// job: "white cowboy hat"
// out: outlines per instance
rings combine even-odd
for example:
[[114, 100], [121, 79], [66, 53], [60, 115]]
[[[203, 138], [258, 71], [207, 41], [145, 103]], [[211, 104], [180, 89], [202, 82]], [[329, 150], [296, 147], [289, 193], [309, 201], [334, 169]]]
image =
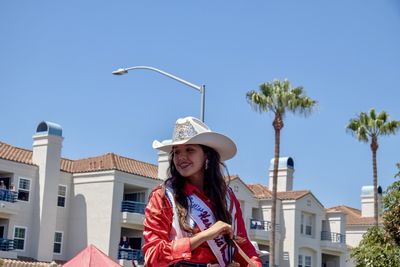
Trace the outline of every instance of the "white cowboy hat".
[[185, 118], [181, 118], [177, 120], [175, 126], [172, 140], [162, 142], [155, 140], [152, 145], [154, 149], [157, 149], [169, 153], [174, 145], [191, 144], [195, 144], [204, 145], [212, 148], [218, 152], [222, 161], [228, 160], [233, 157], [236, 153], [237, 149], [235, 143], [228, 137], [224, 135], [214, 132], [206, 125], [198, 119], [193, 117], [187, 117]]

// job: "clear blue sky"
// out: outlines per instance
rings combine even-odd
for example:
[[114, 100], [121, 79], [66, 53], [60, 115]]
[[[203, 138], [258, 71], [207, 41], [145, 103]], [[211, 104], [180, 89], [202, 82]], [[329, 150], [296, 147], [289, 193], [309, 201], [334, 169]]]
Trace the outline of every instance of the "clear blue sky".
[[[0, 86], [1, 107], [0, 140], [15, 146], [31, 149], [32, 137], [39, 122], [45, 119], [62, 125], [64, 133], [63, 157], [73, 159], [95, 156], [110, 152], [151, 163], [157, 163], [157, 153], [150, 147], [153, 139], [169, 139], [176, 119], [188, 115], [199, 116], [200, 96], [198, 92], [152, 71], [135, 71], [123, 76], [115, 76], [110, 73], [120, 67], [147, 65], [159, 68], [197, 84], [206, 84], [206, 122], [213, 130], [227, 134], [237, 142], [238, 155], [227, 164], [231, 174], [238, 174], [247, 183], [267, 183], [269, 161], [273, 156], [274, 141], [271, 115], [254, 113], [245, 99], [246, 92], [276, 78], [287, 78], [296, 86], [303, 85], [308, 95], [319, 102], [317, 111], [307, 119], [288, 114], [282, 134], [281, 156], [293, 156], [295, 164], [295, 189], [310, 189], [326, 207], [344, 204], [359, 208], [361, 187], [372, 183], [372, 165], [369, 145], [358, 142], [345, 131], [346, 122], [360, 112], [375, 107], [378, 111], [385, 110], [395, 119], [400, 120], [400, 4], [397, 0], [278, 1], [76, 1], [25, 1], [1, 0], [0, 5]], [[385, 187], [394, 181], [395, 163], [400, 161], [400, 134], [381, 138], [378, 153], [378, 172], [380, 184]]]

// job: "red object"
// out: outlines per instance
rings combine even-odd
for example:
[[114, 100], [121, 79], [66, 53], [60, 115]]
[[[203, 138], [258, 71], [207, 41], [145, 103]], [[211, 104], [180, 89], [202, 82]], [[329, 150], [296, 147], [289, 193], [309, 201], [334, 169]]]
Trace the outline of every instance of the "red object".
[[[143, 248], [145, 255], [146, 267], [165, 267], [182, 260], [200, 263], [218, 263], [214, 255], [206, 242], [201, 245], [193, 251], [190, 250], [190, 243], [189, 238], [184, 238], [172, 241], [169, 240], [169, 235], [172, 225], [172, 221], [173, 213], [171, 204], [165, 195], [164, 191], [161, 187], [157, 187], [152, 193], [148, 204], [145, 211], [144, 230], [143, 234], [144, 238], [144, 244]], [[253, 245], [249, 242], [239, 203], [233, 192], [231, 197], [235, 202], [237, 222], [237, 235], [242, 241], [239, 245], [249, 258], [254, 262], [256, 266], [261, 267], [262, 265]], [[186, 183], [184, 191], [187, 196], [194, 193], [202, 199], [206, 204], [210, 206], [208, 198], [193, 185]], [[234, 261], [240, 263], [240, 266], [248, 266], [247, 262], [235, 251], [234, 257]], [[200, 231], [196, 225], [195, 232]]]
[[120, 265], [93, 245], [91, 244], [62, 266], [63, 267], [121, 267], [121, 265]]

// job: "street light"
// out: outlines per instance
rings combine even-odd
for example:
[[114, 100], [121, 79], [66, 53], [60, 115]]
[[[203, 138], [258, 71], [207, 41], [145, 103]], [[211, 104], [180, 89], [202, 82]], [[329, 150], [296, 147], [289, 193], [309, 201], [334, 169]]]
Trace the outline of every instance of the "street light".
[[199, 91], [201, 95], [201, 100], [200, 105], [201, 103], [200, 112], [200, 118], [202, 122], [204, 122], [204, 118], [205, 100], [205, 85], [203, 85], [199, 86], [191, 83], [181, 78], [175, 76], [171, 74], [156, 68], [147, 66], [132, 66], [134, 67], [124, 68], [120, 68], [112, 72], [112, 74], [117, 75], [122, 75], [128, 73], [129, 70], [144, 69], [151, 70], [159, 73], [168, 77], [184, 84]]

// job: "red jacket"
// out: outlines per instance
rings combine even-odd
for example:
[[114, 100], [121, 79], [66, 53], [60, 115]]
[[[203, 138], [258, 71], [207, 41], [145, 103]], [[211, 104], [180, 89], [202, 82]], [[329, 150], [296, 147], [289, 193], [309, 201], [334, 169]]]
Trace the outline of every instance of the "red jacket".
[[[169, 240], [169, 234], [172, 227], [173, 210], [171, 204], [165, 195], [165, 190], [159, 186], [152, 191], [149, 201], [145, 211], [144, 230], [144, 243], [143, 247], [145, 258], [146, 266], [150, 267], [155, 266], [159, 267], [168, 266], [182, 260], [200, 263], [218, 263], [212, 251], [206, 241], [197, 248], [191, 251], [189, 237], [176, 240]], [[243, 251], [247, 254], [258, 267], [262, 266], [261, 262], [253, 246], [248, 239], [239, 202], [232, 191], [232, 198], [236, 207], [237, 227], [237, 236], [241, 237], [242, 241], [239, 245]], [[190, 195], [194, 193], [204, 201], [210, 207], [209, 199], [193, 185], [186, 183], [184, 190], [186, 195]], [[248, 266], [247, 262], [236, 251], [234, 255], [234, 261], [240, 263], [240, 266]], [[196, 225], [194, 232], [200, 231]]]

